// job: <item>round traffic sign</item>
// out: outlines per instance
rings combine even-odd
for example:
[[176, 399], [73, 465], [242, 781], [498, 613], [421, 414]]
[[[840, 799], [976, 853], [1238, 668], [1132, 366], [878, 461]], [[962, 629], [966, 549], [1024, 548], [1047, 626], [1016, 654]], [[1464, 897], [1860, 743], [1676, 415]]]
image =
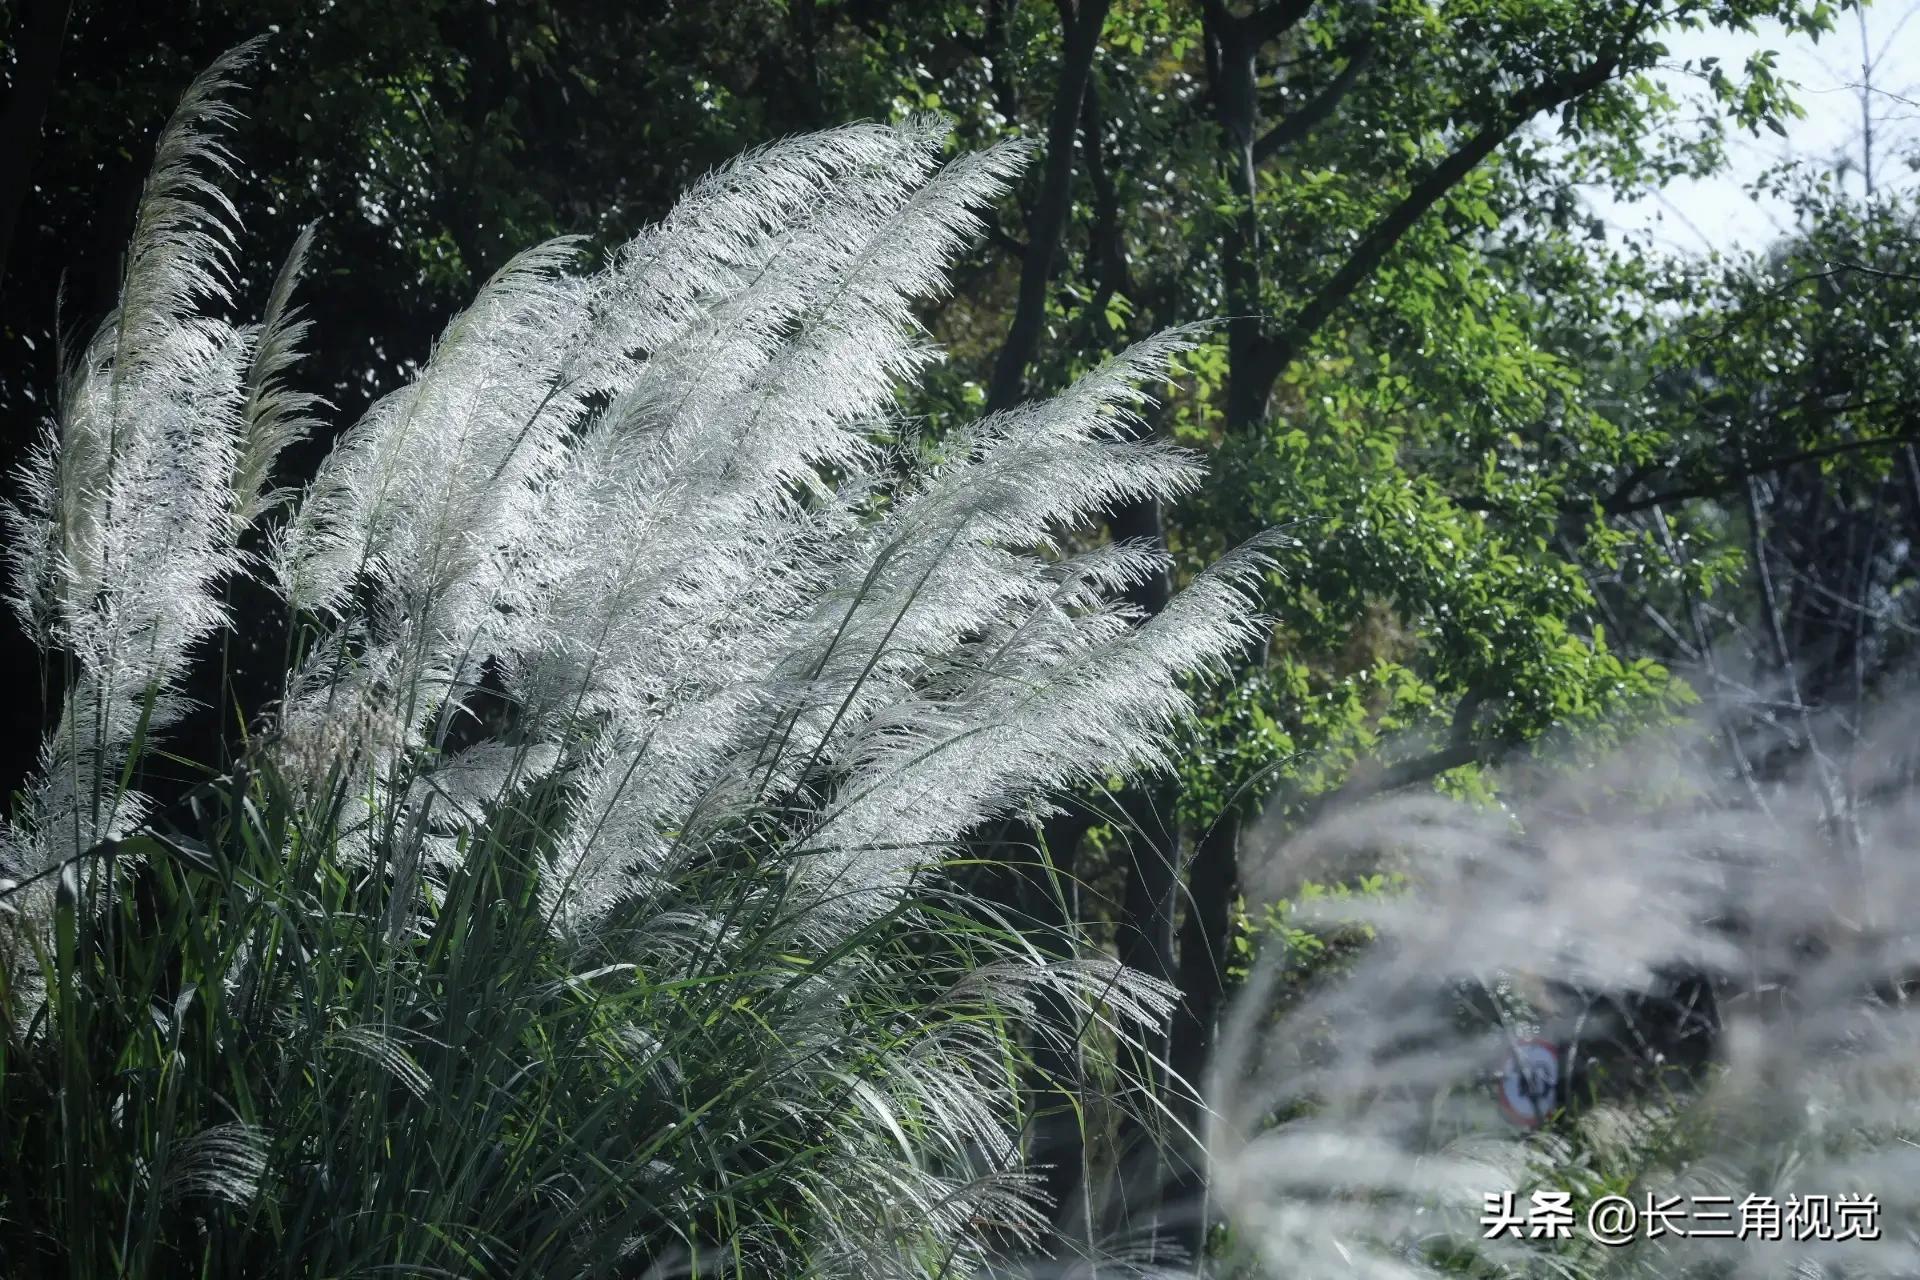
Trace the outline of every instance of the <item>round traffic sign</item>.
[[1512, 1123], [1528, 1129], [1538, 1128], [1557, 1108], [1560, 1079], [1560, 1049], [1554, 1043], [1538, 1038], [1519, 1041], [1510, 1050], [1496, 1083], [1496, 1098], [1502, 1111]]

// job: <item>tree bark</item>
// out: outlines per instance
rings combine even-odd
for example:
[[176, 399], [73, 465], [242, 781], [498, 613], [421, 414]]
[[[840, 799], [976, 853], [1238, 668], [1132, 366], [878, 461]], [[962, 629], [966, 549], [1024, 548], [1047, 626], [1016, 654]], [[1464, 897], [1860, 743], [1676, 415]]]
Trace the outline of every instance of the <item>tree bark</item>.
[[1277, 122], [1254, 144], [1253, 159], [1256, 164], [1264, 164], [1276, 154], [1305, 140], [1318, 125], [1331, 116], [1373, 60], [1374, 48], [1371, 39], [1363, 38], [1349, 51], [1346, 65], [1332, 82], [1312, 99]]
[[[1074, 1032], [1070, 1044], [1048, 1036], [1036, 1038], [1033, 1051], [1036, 1074], [1036, 1115], [1028, 1151], [1030, 1163], [1039, 1169], [1047, 1202], [1054, 1207], [1056, 1225], [1068, 1234], [1075, 1234], [1070, 1222], [1086, 1228], [1085, 1150], [1078, 1093], [1082, 1067], [1079, 1059], [1080, 1015], [1057, 995], [1042, 996], [1047, 1021], [1057, 1030]], [[1041, 831], [1038, 852], [1048, 858], [1060, 892], [1057, 898], [1045, 884], [1038, 884], [1029, 916], [1041, 929], [1071, 929], [1080, 915], [1073, 885], [1078, 869], [1078, 851], [1083, 835], [1093, 823], [1095, 816], [1077, 804], [1047, 820]]]
[[1082, 103], [1110, 0], [1060, 0], [1064, 30], [1064, 47], [1057, 91], [1050, 113], [1046, 159], [1039, 192], [1030, 217], [1015, 312], [1006, 339], [997, 356], [988, 391], [987, 408], [992, 412], [1016, 405], [1024, 394], [1027, 371], [1038, 349], [1045, 323], [1046, 297], [1056, 255], [1071, 206], [1071, 182]]
[[[1121, 962], [1157, 978], [1172, 981], [1176, 976], [1173, 945], [1176, 896], [1181, 862], [1179, 825], [1174, 816], [1178, 791], [1168, 783], [1132, 788], [1122, 802], [1127, 828], [1120, 833], [1130, 851], [1121, 916], [1116, 933]], [[1113, 538], [1165, 545], [1162, 507], [1156, 500], [1123, 503], [1109, 515]], [[1162, 571], [1129, 591], [1129, 601], [1149, 616], [1162, 612], [1174, 594], [1171, 576]]]

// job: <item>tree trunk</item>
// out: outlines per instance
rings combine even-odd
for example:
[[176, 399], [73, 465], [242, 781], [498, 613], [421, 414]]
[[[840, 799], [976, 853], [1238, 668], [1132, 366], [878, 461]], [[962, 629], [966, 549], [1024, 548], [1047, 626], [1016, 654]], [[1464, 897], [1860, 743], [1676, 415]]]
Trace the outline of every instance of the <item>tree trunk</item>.
[[1037, 351], [1044, 328], [1047, 291], [1057, 250], [1070, 210], [1076, 135], [1093, 60], [1111, 0], [1061, 0], [1065, 37], [1057, 91], [1049, 117], [1046, 159], [1039, 193], [1028, 221], [1028, 238], [1015, 311], [1006, 340], [999, 351], [989, 385], [987, 409], [999, 411], [1018, 403], [1024, 394], [1026, 373]]

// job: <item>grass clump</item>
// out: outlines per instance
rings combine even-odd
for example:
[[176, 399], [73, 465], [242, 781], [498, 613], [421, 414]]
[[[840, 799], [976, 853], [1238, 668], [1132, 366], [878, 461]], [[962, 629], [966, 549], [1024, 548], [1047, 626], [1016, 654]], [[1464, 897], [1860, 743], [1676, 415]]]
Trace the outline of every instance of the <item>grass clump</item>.
[[[1101, 957], [1070, 929], [1016, 931], [948, 874], [969, 832], [990, 821], [1043, 815], [1049, 793], [1159, 765], [1190, 675], [1217, 667], [1250, 633], [1245, 578], [1263, 565], [1256, 547], [1227, 560], [1150, 621], [1116, 602], [1160, 557], [1065, 539], [1118, 499], [1174, 498], [1198, 481], [1196, 461], [1131, 430], [1137, 383], [1182, 345], [1178, 334], [1129, 350], [1057, 397], [981, 419], [927, 460], [897, 446], [893, 391], [933, 357], [911, 313], [1024, 154], [1012, 146], [944, 162], [939, 124], [851, 127], [768, 146], [705, 178], [668, 216], [588, 273], [565, 240], [523, 252], [451, 323], [418, 373], [343, 432], [298, 492], [274, 488], [280, 451], [323, 427], [324, 406], [295, 390], [301, 240], [259, 324], [234, 324], [222, 132], [244, 48], [199, 78], [161, 139], [115, 310], [66, 368], [61, 399], [7, 511], [16, 616], [42, 648], [61, 714], [5, 829], [0, 968], [0, 1244], [9, 1272], [54, 1275], [965, 1276], [1038, 1239], [1046, 1216], [1023, 1166], [1038, 1044], [1128, 1045], [1169, 1014], [1170, 991]], [[193, 671], [254, 618], [228, 605], [243, 585], [278, 599], [288, 655], [271, 704], [220, 708], [236, 732], [184, 796], [155, 786]]]

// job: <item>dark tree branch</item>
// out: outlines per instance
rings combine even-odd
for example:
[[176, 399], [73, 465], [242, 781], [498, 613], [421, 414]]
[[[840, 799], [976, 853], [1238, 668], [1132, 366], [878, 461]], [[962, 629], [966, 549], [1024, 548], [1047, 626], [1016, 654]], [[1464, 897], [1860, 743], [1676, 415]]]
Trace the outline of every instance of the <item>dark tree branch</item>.
[[1818, 763], [1825, 764], [1815, 736], [1810, 713], [1804, 703], [1794, 651], [1785, 636], [1778, 593], [1772, 577], [1766, 524], [1754, 475], [1750, 473], [1744, 483], [1749, 529], [1749, 553], [1763, 626], [1790, 705], [1797, 709], [1804, 745]]
[[1829, 266], [1839, 270], [1855, 272], [1877, 278], [1914, 283], [1920, 283], [1920, 274], [1888, 270], [1858, 263], [1841, 260], [1829, 261]]
[[1303, 808], [1297, 825], [1302, 828], [1338, 809], [1383, 794], [1431, 781], [1452, 770], [1470, 765], [1494, 763], [1512, 749], [1510, 743], [1491, 741], [1455, 741], [1428, 754], [1390, 766], [1376, 774], [1353, 779], [1310, 800]]
[[987, 219], [985, 226], [985, 235], [987, 240], [1003, 249], [1017, 260], [1024, 260], [1028, 253], [1028, 245], [1009, 233], [994, 219]]
[[[1662, 468], [1656, 464], [1643, 464], [1632, 469], [1600, 504], [1603, 513], [1610, 516], [1628, 515], [1656, 509], [1673, 503], [1723, 496], [1750, 477], [1769, 475], [1798, 464], [1880, 448], [1908, 447], [1920, 442], [1920, 431], [1836, 443], [1775, 457], [1716, 474], [1692, 484], [1663, 490], [1637, 498], [1632, 493], [1640, 484]], [[1463, 511], [1490, 512], [1499, 509], [1497, 504], [1482, 495], [1457, 495], [1448, 499]], [[1577, 515], [1588, 510], [1590, 498], [1567, 499], [1560, 508], [1564, 514]]]
[[1057, 89], [1049, 120], [1046, 160], [1038, 196], [1029, 220], [1029, 248], [1024, 258], [1014, 316], [992, 372], [987, 400], [988, 410], [1006, 409], [1019, 400], [1044, 327], [1046, 298], [1055, 258], [1070, 209], [1072, 174], [1082, 102], [1110, 0], [1080, 0], [1069, 8], [1068, 0], [1060, 0], [1064, 21], [1064, 47]]
[[1376, 223], [1342, 265], [1293, 316], [1278, 335], [1261, 343], [1259, 377], [1268, 388], [1354, 291], [1374, 274], [1384, 259], [1434, 206], [1526, 123], [1540, 113], [1569, 103], [1607, 83], [1620, 65], [1624, 40], [1583, 69], [1515, 92], [1492, 119], [1418, 181], [1405, 197]]
[[1132, 298], [1133, 288], [1118, 190], [1105, 158], [1104, 137], [1105, 120], [1101, 103], [1100, 86], [1097, 76], [1087, 87], [1083, 107], [1081, 144], [1093, 197], [1093, 224], [1090, 236], [1091, 273], [1097, 283], [1093, 297], [1083, 311], [1079, 340], [1079, 346], [1098, 345], [1095, 329], [1116, 293]]
[[1129, 263], [1122, 223], [1122, 211], [1118, 190], [1105, 157], [1105, 119], [1098, 80], [1088, 85], [1083, 106], [1082, 141], [1090, 184], [1094, 193], [1095, 228], [1094, 236], [1102, 289], [1130, 294]]
[[986, 6], [984, 47], [981, 51], [989, 64], [989, 75], [993, 99], [1002, 116], [1010, 124], [1018, 119], [1018, 100], [1012, 83], [1008, 33], [1010, 12], [1016, 0], [990, 0]]
[[1362, 37], [1348, 55], [1346, 64], [1333, 81], [1310, 100], [1283, 118], [1257, 140], [1253, 148], [1254, 164], [1263, 164], [1277, 153], [1302, 141], [1317, 127], [1332, 115], [1373, 59], [1376, 48], [1369, 37]]
[[1661, 469], [1657, 462], [1646, 462], [1632, 468], [1616, 487], [1613, 493], [1602, 501], [1603, 510], [1613, 511], [1618, 503], [1627, 501], [1632, 491], [1648, 478]]
[[1609, 515], [1629, 514], [1681, 501], [1720, 496], [1749, 479], [1774, 473], [1795, 465], [1872, 449], [1898, 447], [1920, 442], [1920, 435], [1905, 434], [1849, 441], [1808, 449], [1742, 466], [1690, 486], [1660, 491], [1637, 499], [1626, 498], [1631, 489], [1624, 487], [1603, 506]]
[[1267, 43], [1286, 33], [1306, 17], [1313, 7], [1314, 0], [1276, 0], [1276, 2], [1260, 6], [1237, 20], [1246, 39], [1255, 44]]
[[1266, 388], [1249, 379], [1259, 362], [1261, 294], [1259, 223], [1256, 208], [1258, 174], [1253, 156], [1257, 110], [1256, 42], [1249, 37], [1241, 20], [1230, 17], [1222, 4], [1210, 3], [1205, 8], [1206, 64], [1235, 206], [1220, 252], [1227, 304], [1228, 374], [1226, 416], [1229, 430], [1244, 429], [1258, 416]]

